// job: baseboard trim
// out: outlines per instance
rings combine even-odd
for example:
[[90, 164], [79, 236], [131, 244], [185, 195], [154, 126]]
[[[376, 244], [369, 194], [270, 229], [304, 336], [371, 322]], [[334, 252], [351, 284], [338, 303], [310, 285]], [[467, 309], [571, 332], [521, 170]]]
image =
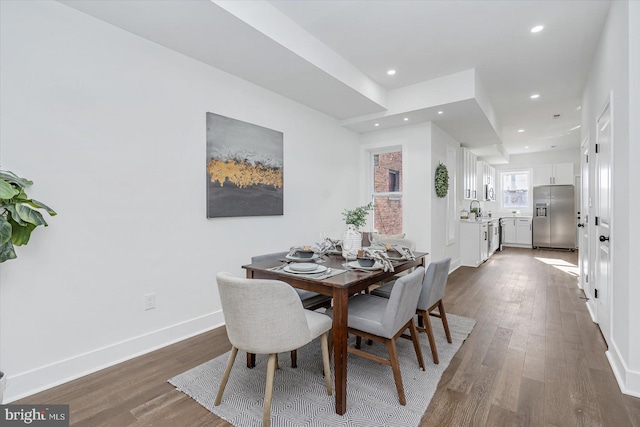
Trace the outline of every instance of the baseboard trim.
[[459, 258], [451, 261], [450, 268], [449, 274], [458, 269], [461, 265], [461, 259]]
[[632, 396], [640, 398], [640, 372], [631, 370], [627, 366], [624, 360], [620, 355], [620, 353], [614, 341], [609, 347], [609, 350], [605, 353], [612, 369], [615, 377], [622, 393]]
[[219, 327], [224, 324], [224, 318], [221, 310], [166, 327], [103, 347], [80, 354], [69, 358], [8, 377], [3, 403], [9, 403], [79, 378], [134, 358]]
[[593, 305], [588, 302], [590, 301], [586, 301], [585, 303], [592, 320], [594, 323], [598, 323], [597, 321], [595, 312], [593, 307], [591, 306]]

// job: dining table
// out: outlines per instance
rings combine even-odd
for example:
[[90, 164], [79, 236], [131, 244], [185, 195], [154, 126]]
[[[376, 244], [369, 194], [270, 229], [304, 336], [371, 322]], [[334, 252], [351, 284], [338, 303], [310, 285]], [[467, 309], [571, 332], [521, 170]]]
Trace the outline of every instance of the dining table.
[[[334, 273], [340, 270], [346, 271], [330, 276], [308, 277], [298, 274], [290, 274], [281, 267], [290, 260], [282, 258], [282, 253], [276, 253], [271, 257], [261, 257], [261, 261], [241, 266], [246, 270], [246, 278], [281, 280], [289, 284], [293, 287], [332, 297], [333, 311], [333, 326], [335, 393], [335, 409], [337, 414], [344, 415], [347, 408], [347, 380], [348, 302], [350, 297], [366, 290], [371, 286], [381, 282], [391, 280], [396, 274], [425, 264], [425, 260], [428, 253], [414, 252], [415, 259], [392, 261], [394, 271], [360, 269], [343, 266], [344, 258], [339, 255], [323, 255], [314, 261], [331, 269]], [[255, 355], [247, 354], [247, 363], [250, 368], [255, 364]]]

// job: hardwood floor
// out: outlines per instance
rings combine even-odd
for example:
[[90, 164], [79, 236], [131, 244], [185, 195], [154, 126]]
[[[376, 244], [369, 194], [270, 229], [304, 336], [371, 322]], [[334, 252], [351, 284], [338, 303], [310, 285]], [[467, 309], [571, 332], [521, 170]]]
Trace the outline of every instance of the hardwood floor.
[[[577, 253], [507, 248], [478, 268], [460, 268], [450, 275], [444, 302], [448, 313], [471, 317], [477, 320], [476, 326], [445, 372], [430, 405], [421, 422], [421, 426], [573, 426], [640, 427], [640, 399], [621, 394], [605, 355], [606, 345], [587, 311], [583, 294], [576, 285]], [[219, 355], [231, 348], [222, 328], [198, 336], [27, 398], [15, 403], [70, 403], [72, 426], [229, 426], [168, 383], [167, 379]], [[431, 363], [430, 355], [425, 355], [425, 363]]]

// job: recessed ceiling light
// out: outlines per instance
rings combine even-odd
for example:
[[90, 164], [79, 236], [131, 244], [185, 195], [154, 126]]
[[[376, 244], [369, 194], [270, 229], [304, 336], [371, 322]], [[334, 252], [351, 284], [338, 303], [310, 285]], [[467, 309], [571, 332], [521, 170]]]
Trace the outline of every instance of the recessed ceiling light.
[[379, 125], [379, 123], [375, 123], [374, 126], [378, 127]]
[[524, 146], [525, 149], [528, 149], [530, 147], [528, 146]]
[[396, 70], [392, 69], [389, 69], [387, 72], [388, 75], [394, 75], [396, 74]]
[[406, 117], [405, 116], [404, 121], [408, 121], [410, 119]]
[[531, 28], [530, 32], [531, 31], [533, 33], [537, 33], [543, 30], [544, 28], [544, 26], [542, 25], [538, 25]]
[[437, 114], [442, 115], [443, 113], [443, 111], [438, 111]]
[[533, 94], [529, 97], [532, 99], [536, 99], [540, 97], [540, 95], [538, 94]]
[[520, 129], [516, 132], [521, 133], [525, 132], [524, 131], [524, 129]]
[[581, 110], [581, 105], [580, 105], [575, 109], [577, 110]]

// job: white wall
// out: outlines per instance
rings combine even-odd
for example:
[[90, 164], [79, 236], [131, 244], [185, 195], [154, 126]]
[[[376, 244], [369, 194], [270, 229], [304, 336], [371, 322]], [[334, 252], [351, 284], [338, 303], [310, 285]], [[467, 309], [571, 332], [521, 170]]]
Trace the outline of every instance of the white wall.
[[[361, 158], [362, 170], [366, 170], [367, 151], [384, 147], [401, 146], [403, 155], [403, 230], [409, 239], [414, 240], [418, 251], [432, 253], [432, 242], [430, 217], [432, 213], [431, 198], [430, 192], [433, 181], [431, 166], [431, 122], [371, 132], [361, 135]], [[367, 188], [365, 177], [363, 172], [361, 182], [362, 193], [366, 198]], [[369, 199], [362, 199], [365, 204]]]
[[428, 190], [431, 195], [431, 213], [430, 217], [432, 238], [431, 255], [433, 260], [439, 260], [446, 257], [451, 257], [451, 267], [455, 268], [460, 265], [460, 256], [459, 233], [460, 229], [458, 196], [455, 191], [457, 184], [454, 180], [458, 174], [458, 168], [459, 161], [454, 161], [452, 165], [448, 165], [448, 171], [450, 179], [449, 194], [454, 199], [452, 214], [455, 218], [455, 239], [453, 243], [447, 244], [447, 223], [448, 219], [447, 204], [447, 198], [438, 198], [435, 192], [434, 185], [435, 170], [440, 162], [446, 164], [447, 148], [455, 150], [457, 160], [460, 155], [460, 143], [432, 122], [431, 129], [431, 177]]
[[640, 339], [637, 325], [640, 325], [640, 312], [637, 307], [640, 302], [640, 288], [637, 284], [638, 269], [635, 263], [640, 257], [640, 247], [637, 243], [640, 233], [640, 223], [637, 219], [637, 214], [640, 210], [640, 197], [638, 197], [637, 185], [640, 181], [640, 170], [638, 166], [640, 159], [640, 103], [640, 2], [629, 2], [629, 95], [629, 131], [628, 154], [629, 210], [628, 233], [630, 237], [628, 263], [625, 267], [629, 293], [627, 303], [629, 331], [629, 359], [628, 368], [631, 373], [628, 377], [626, 385], [629, 390], [633, 390], [636, 396], [640, 396]]
[[[242, 275], [240, 266], [256, 254], [284, 250], [291, 245], [311, 241], [319, 232], [342, 233], [342, 210], [359, 198], [358, 177], [358, 135], [341, 128], [334, 119], [57, 3], [1, 1], [0, 133], [2, 166], [36, 182], [29, 194], [53, 207], [58, 213], [47, 228], [34, 231], [30, 245], [17, 249], [18, 259], [3, 264], [0, 271], [0, 367], [10, 377], [5, 396], [8, 401], [219, 325], [223, 322], [214, 276], [221, 269]], [[213, 112], [284, 132], [285, 216], [205, 219], [205, 112]], [[157, 309], [143, 312], [143, 294], [157, 293]], [[411, 228], [428, 243], [428, 230], [410, 220]], [[409, 181], [421, 177], [422, 171], [413, 171]]]
[[[640, 313], [637, 308], [640, 301], [640, 296], [637, 290], [637, 268], [633, 265], [640, 257], [640, 250], [636, 243], [639, 236], [637, 223], [637, 183], [640, 179], [638, 168], [639, 154], [636, 141], [630, 142], [630, 131], [638, 136], [638, 67], [638, 6], [633, 2], [612, 2], [596, 55], [590, 70], [588, 82], [583, 94], [582, 111], [582, 139], [590, 136], [591, 152], [596, 141], [595, 121], [612, 92], [613, 137], [612, 184], [613, 195], [611, 239], [611, 263], [612, 286], [609, 290], [611, 325], [608, 356], [622, 391], [640, 397], [640, 337], [638, 326], [640, 322]], [[595, 254], [595, 234], [590, 237], [592, 244], [590, 253]], [[590, 162], [590, 176], [594, 177], [593, 168], [594, 162]], [[634, 61], [633, 75], [630, 71], [630, 59]], [[636, 89], [630, 100], [629, 95], [631, 88]], [[631, 112], [630, 101], [634, 107]]]

